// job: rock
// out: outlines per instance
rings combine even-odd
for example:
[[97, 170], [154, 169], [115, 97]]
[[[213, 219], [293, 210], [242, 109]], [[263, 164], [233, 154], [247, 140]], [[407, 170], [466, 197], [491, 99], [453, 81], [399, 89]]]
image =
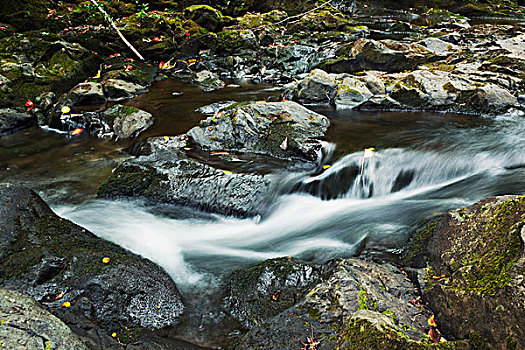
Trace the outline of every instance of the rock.
[[102, 113], [103, 118], [111, 125], [114, 133], [117, 138], [127, 138], [136, 137], [141, 133], [154, 124], [154, 117], [149, 113], [134, 107], [120, 105], [116, 105]]
[[300, 81], [296, 88], [293, 98], [301, 103], [329, 103], [336, 97], [338, 86], [337, 88], [336, 81], [329, 74], [319, 69], [314, 69], [308, 76]]
[[254, 34], [251, 30], [238, 30], [226, 28], [217, 34], [217, 46], [215, 51], [222, 54], [240, 54], [244, 51], [253, 51], [258, 49], [259, 47], [257, 40]]
[[322, 146], [321, 142], [317, 138], [323, 137], [330, 123], [326, 117], [311, 111], [294, 102], [261, 103], [250, 103], [226, 110], [219, 115], [212, 116], [202, 121], [199, 126], [195, 127], [188, 132], [189, 137], [204, 150], [215, 151], [231, 151], [264, 154], [283, 159], [297, 159], [307, 162], [317, 162]]
[[0, 348], [5, 349], [19, 350], [32, 349], [47, 349], [66, 350], [70, 349], [81, 350], [88, 349], [76, 335], [59, 319], [44, 309], [31, 298], [27, 296], [12, 290], [0, 289]]
[[370, 39], [358, 39], [353, 46], [344, 49], [348, 52], [335, 60], [327, 61], [323, 66], [327, 71], [335, 73], [352, 73], [369, 70], [378, 70], [390, 72], [399, 72], [407, 70], [413, 70], [421, 64], [435, 60], [435, 56], [426, 48], [418, 44], [406, 44], [388, 40], [378, 41]]
[[118, 100], [130, 98], [134, 97], [135, 95], [143, 93], [147, 91], [146, 87], [136, 84], [122, 80], [112, 79], [106, 79], [103, 83], [105, 94], [108, 100]]
[[[316, 76], [325, 76], [333, 81], [338, 89], [334, 98], [330, 101], [326, 96], [324, 102], [332, 101], [339, 108], [357, 108], [363, 110], [405, 110], [451, 112], [488, 115], [494, 115], [503, 114], [514, 108], [519, 108], [518, 100], [509, 90], [508, 80], [501, 81], [495, 76], [491, 76], [495, 82], [481, 82], [474, 80], [479, 74], [478, 70], [482, 65], [458, 65], [458, 74], [442, 70], [421, 69], [406, 73], [396, 73], [386, 74], [376, 71], [368, 71], [365, 75], [331, 74], [323, 75], [316, 71]], [[305, 78], [297, 83], [289, 86], [283, 95], [301, 101], [300, 96], [321, 95], [319, 85], [312, 84], [310, 79]], [[486, 76], [479, 80], [488, 80]]]
[[356, 108], [368, 101], [373, 95], [367, 87], [365, 83], [360, 81], [355, 78], [351, 77], [345, 77], [338, 86], [337, 97], [334, 102], [337, 108]]
[[[414, 292], [415, 287], [404, 272], [389, 264], [381, 265], [356, 259], [347, 259], [326, 263], [324, 278], [294, 305], [263, 323], [259, 323], [233, 344], [232, 349], [282, 348], [291, 349], [302, 343], [308, 345], [319, 341], [322, 349], [354, 348], [361, 349], [404, 348], [426, 348], [419, 342], [426, 341], [426, 332], [429, 327], [427, 321], [432, 314], [429, 310], [421, 307]], [[266, 308], [272, 310], [277, 307], [270, 297], [276, 291], [263, 289], [261, 295], [257, 290], [247, 295], [246, 300], [256, 306], [264, 300], [259, 296], [269, 292], [270, 298], [266, 299]], [[258, 274], [250, 275], [248, 270], [244, 274], [249, 277], [240, 286], [253, 285], [260, 278]], [[311, 281], [316, 281], [315, 274]]]
[[23, 129], [28, 128], [37, 124], [37, 119], [35, 116], [25, 113], [19, 112], [13, 109], [0, 109], [0, 136], [7, 135]]
[[142, 197], [153, 201], [183, 205], [214, 213], [244, 217], [263, 215], [270, 205], [271, 195], [274, 184], [279, 181], [279, 177], [273, 174], [263, 175], [252, 173], [235, 173], [212, 167], [187, 157], [183, 149], [188, 147], [186, 143], [187, 139], [186, 134], [178, 137], [148, 139], [139, 153], [140, 157], [125, 162], [116, 168], [109, 179], [99, 187], [97, 195], [104, 198], [125, 197]]
[[[45, 304], [49, 310], [63, 320], [78, 334], [95, 348], [108, 348], [108, 342], [113, 342], [107, 334], [123, 327], [135, 328], [139, 327], [160, 328], [176, 325], [184, 308], [180, 294], [172, 279], [158, 266], [111, 243], [98, 238], [90, 232], [54, 214], [37, 194], [24, 187], [2, 183], [0, 187], [0, 232], [0, 286], [22, 292]], [[110, 263], [103, 263], [102, 257], [110, 257]], [[70, 307], [60, 306], [67, 301], [71, 303]]]
[[221, 12], [207, 5], [194, 5], [186, 8], [183, 13], [185, 17], [193, 21], [209, 31], [216, 32], [220, 27], [223, 20], [223, 16]]
[[525, 94], [521, 94], [519, 95], [518, 96], [518, 101], [523, 109], [524, 107], [525, 109]]
[[[425, 298], [436, 315], [435, 319], [441, 331], [447, 339], [468, 339], [489, 348], [525, 348], [525, 330], [520, 326], [525, 315], [525, 287], [523, 283], [525, 279], [525, 244], [525, 196], [503, 196], [480, 201], [468, 207], [450, 212], [444, 217], [430, 223], [416, 235], [405, 253], [405, 261], [411, 265], [419, 267], [429, 264], [428, 286], [425, 292]], [[435, 280], [430, 276], [441, 276]]]
[[197, 108], [194, 112], [201, 113], [207, 115], [213, 115], [220, 111], [225, 109], [237, 103], [236, 101], [221, 101]]
[[208, 88], [216, 89], [222, 87], [226, 84], [221, 80], [220, 80], [217, 74], [204, 70], [206, 71], [201, 71], [195, 74], [194, 79], [193, 77], [193, 82], [203, 87]]
[[249, 329], [259, 325], [297, 303], [315, 285], [319, 282], [322, 275], [321, 265], [303, 262], [292, 258], [279, 258], [265, 261], [245, 270], [236, 271], [230, 278], [228, 284], [228, 294], [225, 299], [225, 303], [233, 316]]
[[65, 104], [75, 105], [76, 106], [100, 104], [104, 103], [107, 100], [104, 94], [103, 85], [99, 83], [88, 82], [86, 83], [81, 83], [72, 88], [67, 95]]
[[455, 45], [437, 38], [430, 37], [423, 40], [418, 43], [425, 47], [431, 52], [437, 55], [442, 56], [448, 56], [454, 51], [458, 50], [458, 46]]

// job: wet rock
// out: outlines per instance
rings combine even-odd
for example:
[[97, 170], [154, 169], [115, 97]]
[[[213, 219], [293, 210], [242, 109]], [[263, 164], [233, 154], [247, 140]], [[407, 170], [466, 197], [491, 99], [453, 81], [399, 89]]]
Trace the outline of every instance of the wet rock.
[[29, 127], [33, 126], [37, 124], [37, 119], [35, 116], [12, 109], [0, 109], [0, 136], [4, 136]]
[[318, 341], [317, 349], [333, 349], [354, 347], [360, 349], [383, 348], [417, 348], [425, 348], [420, 342], [425, 340], [428, 327], [427, 320], [433, 314], [428, 310], [423, 308], [416, 302], [409, 301], [418, 298], [414, 293], [414, 286], [404, 272], [389, 264], [381, 265], [356, 259], [348, 259], [327, 264], [332, 266], [329, 273], [296, 304], [253, 328], [244, 336], [234, 343], [233, 349], [255, 349], [259, 347], [274, 348], [293, 348], [302, 343], [308, 345]]
[[[508, 80], [502, 82], [497, 79], [493, 82], [481, 82], [474, 80], [480, 66], [481, 65], [462, 65], [458, 67], [458, 73], [453, 73], [442, 70], [416, 70], [411, 72], [386, 74], [372, 70], [363, 75], [327, 74], [333, 80], [338, 89], [334, 99], [329, 99], [327, 95], [321, 102], [327, 103], [332, 101], [337, 107], [356, 108], [364, 110], [406, 110], [455, 112], [473, 114], [494, 115], [503, 114], [514, 108], [520, 108], [516, 97], [509, 91]], [[304, 94], [308, 96], [310, 92], [307, 78], [288, 87], [284, 95], [300, 101], [299, 97]]]
[[353, 73], [368, 70], [378, 70], [390, 72], [398, 72], [408, 70], [413, 70], [421, 64], [435, 60], [434, 55], [427, 49], [423, 46], [418, 44], [406, 44], [387, 40], [379, 41], [368, 39], [360, 39], [352, 45], [343, 50], [348, 52], [337, 59], [326, 62], [323, 66], [327, 71], [335, 73]]
[[518, 101], [523, 109], [524, 107], [525, 109], [525, 94], [521, 94], [519, 95], [518, 96]]
[[302, 103], [328, 103], [335, 98], [338, 89], [336, 82], [332, 76], [320, 69], [315, 69], [305, 78], [300, 81], [295, 91], [294, 99]]
[[[177, 324], [184, 307], [178, 290], [171, 278], [161, 269], [152, 263], [94, 235], [90, 232], [54, 214], [37, 194], [21, 186], [2, 184], [0, 188], [1, 199], [0, 222], [0, 285], [5, 288], [14, 289], [30, 296], [47, 306], [49, 310], [63, 320], [92, 347], [109, 348], [114, 341], [107, 334], [124, 327], [135, 328], [139, 327], [160, 328]], [[104, 263], [102, 257], [109, 257], [111, 261]], [[64, 305], [66, 301], [71, 305]]]
[[116, 105], [102, 113], [103, 118], [111, 125], [114, 133], [117, 138], [127, 138], [136, 137], [141, 133], [154, 124], [154, 117], [149, 113], [134, 107], [120, 105]]
[[338, 86], [337, 97], [334, 102], [337, 108], [356, 108], [368, 101], [373, 95], [367, 87], [365, 83], [352, 77], [347, 77], [342, 80]]
[[104, 198], [125, 197], [141, 197], [153, 201], [183, 205], [214, 213], [243, 217], [247, 217], [264, 214], [270, 204], [272, 190], [279, 177], [273, 174], [263, 175], [252, 173], [236, 173], [216, 168], [187, 157], [183, 148], [187, 148], [187, 135], [177, 137], [148, 139], [139, 152], [140, 157], [125, 162], [116, 168], [110, 178], [99, 187], [97, 195]]
[[209, 88], [214, 89], [219, 88], [224, 86], [226, 84], [221, 80], [220, 80], [217, 74], [211, 72], [209, 71], [205, 70], [196, 73], [193, 79], [193, 82], [205, 88]]
[[200, 113], [207, 115], [213, 115], [220, 111], [225, 109], [237, 103], [238, 102], [232, 101], [224, 101], [222, 102], [218, 102], [203, 106], [196, 109], [195, 112]]
[[99, 83], [88, 82], [86, 83], [81, 83], [71, 89], [67, 95], [65, 104], [76, 105], [90, 105], [101, 104], [105, 102], [106, 98], [104, 94], [103, 85]]
[[426, 38], [418, 43], [428, 48], [427, 49], [431, 52], [437, 55], [442, 56], [446, 56], [457, 50], [458, 48], [457, 46], [450, 43], [442, 40], [438, 38], [434, 38]]
[[251, 30], [238, 30], [226, 28], [217, 34], [217, 43], [216, 52], [223, 54], [239, 54], [245, 51], [253, 51], [258, 49], [259, 47], [257, 40], [254, 34]]
[[87, 350], [88, 348], [62, 321], [47, 311], [39, 305], [31, 298], [25, 295], [12, 290], [0, 289], [0, 347], [4, 349], [20, 350], [31, 349], [50, 349], [63, 350], [70, 349]]
[[292, 258], [278, 258], [264, 261], [248, 269], [235, 272], [229, 280], [228, 285], [228, 294], [225, 300], [225, 304], [233, 316], [249, 329], [261, 324], [299, 302], [310, 289], [320, 281], [322, 274], [321, 265], [303, 262]]
[[322, 146], [321, 142], [317, 138], [323, 137], [329, 125], [329, 120], [325, 117], [309, 110], [294, 102], [287, 101], [274, 103], [250, 103], [226, 110], [219, 114], [202, 121], [199, 126], [192, 129], [187, 133], [190, 138], [204, 150], [217, 151], [227, 150], [241, 152], [266, 154], [276, 158], [289, 159], [297, 159], [308, 162], [317, 162]]
[[413, 266], [423, 267], [428, 262], [428, 286], [425, 292], [425, 298], [436, 315], [435, 320], [441, 331], [447, 339], [469, 339], [474, 344], [481, 344], [488, 348], [524, 348], [525, 331], [520, 325], [524, 317], [525, 287], [523, 283], [525, 276], [524, 264], [525, 260], [525, 196], [503, 196], [480, 201], [468, 207], [453, 211], [441, 219], [433, 221], [416, 234], [405, 254], [405, 261]]
[[143, 93], [147, 91], [146, 87], [136, 84], [122, 80], [114, 79], [108, 79], [103, 82], [103, 86], [106, 97], [110, 100], [118, 100], [130, 98], [134, 97], [135, 95]]

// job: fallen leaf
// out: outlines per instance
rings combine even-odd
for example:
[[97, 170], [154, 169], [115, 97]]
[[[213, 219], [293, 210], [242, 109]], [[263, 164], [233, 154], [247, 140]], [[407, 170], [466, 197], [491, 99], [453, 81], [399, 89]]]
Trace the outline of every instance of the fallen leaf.
[[82, 128], [78, 128], [74, 130], [71, 133], [71, 135], [75, 136], [80, 134], [84, 131], [83, 130]]
[[116, 334], [118, 333], [114, 332], [110, 335], [114, 338], [118, 335]]
[[438, 280], [443, 278], [447, 276], [444, 274], [440, 275], [442, 276], [435, 276], [431, 277], [435, 280]]
[[63, 106], [61, 109], [62, 114], [66, 114], [70, 112], [71, 108], [70, 110], [70, 107], [66, 106]]
[[437, 325], [434, 318], [434, 315], [432, 315], [428, 320], [428, 324], [433, 327], [437, 327]]
[[28, 107], [26, 110], [26, 112], [32, 110], [34, 108], [34, 104], [29, 98], [25, 104], [26, 107]]
[[234, 174], [230, 171], [226, 170], [222, 170], [222, 172], [226, 175], [231, 175]]
[[108, 257], [104, 257], [103, 259], [102, 257], [102, 261], [104, 264], [108, 264], [109, 263], [111, 259]]
[[61, 299], [64, 295], [65, 294], [63, 290], [62, 292], [57, 295], [54, 299], [55, 300]]
[[162, 138], [166, 141], [170, 140], [169, 139], [169, 137], [167, 136], [165, 136]]
[[61, 306], [67, 308], [71, 307], [71, 303], [68, 301], [64, 302]]
[[282, 150], [286, 150], [288, 146], [288, 141], [287, 136], [281, 144], [280, 147]]
[[325, 165], [324, 164], [323, 169], [325, 169], [325, 170], [331, 167], [331, 165]]

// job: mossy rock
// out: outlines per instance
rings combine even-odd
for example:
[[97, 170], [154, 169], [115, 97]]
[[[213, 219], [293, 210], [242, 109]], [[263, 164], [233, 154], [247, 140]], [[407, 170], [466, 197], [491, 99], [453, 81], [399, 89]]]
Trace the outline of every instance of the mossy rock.
[[[518, 348], [524, 347], [525, 331], [517, 326], [525, 316], [524, 309], [520, 305], [523, 301], [522, 282], [525, 271], [523, 264], [525, 257], [523, 235], [525, 224], [525, 196], [504, 196], [481, 201], [473, 205], [450, 213], [445, 217], [428, 225], [416, 237], [406, 257], [413, 262], [421, 263], [423, 258], [430, 267], [427, 278], [428, 284], [426, 298], [436, 315], [436, 321], [447, 339], [471, 339], [478, 338], [484, 347], [506, 347], [508, 341], [517, 342]], [[484, 321], [472, 323], [473, 318]]]
[[216, 52], [224, 54], [233, 54], [237, 53], [242, 50], [258, 50], [258, 45], [257, 40], [253, 32], [248, 30], [238, 30], [229, 28], [225, 28], [225, 29], [217, 34], [217, 43]]
[[289, 26], [286, 33], [292, 34], [300, 32], [306, 32], [310, 34], [315, 31], [321, 32], [334, 31], [345, 31], [351, 27], [354, 22], [351, 18], [346, 17], [344, 14], [327, 10], [319, 10], [308, 14], [301, 18], [300, 21]]
[[223, 16], [220, 10], [215, 9], [210, 6], [206, 5], [193, 5], [186, 8], [183, 13], [186, 18], [191, 20], [208, 30], [214, 32], [219, 31], [223, 20]]

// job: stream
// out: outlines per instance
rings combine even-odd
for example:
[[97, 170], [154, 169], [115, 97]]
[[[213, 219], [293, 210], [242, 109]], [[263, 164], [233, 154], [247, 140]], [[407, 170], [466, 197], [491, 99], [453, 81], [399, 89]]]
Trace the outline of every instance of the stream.
[[[137, 200], [101, 200], [95, 198], [96, 187], [109, 176], [117, 163], [129, 157], [122, 150], [130, 144], [91, 139], [85, 136], [74, 137], [51, 130], [35, 128], [0, 138], [0, 181], [20, 182], [37, 190], [56, 212], [102, 237], [154, 261], [168, 272], [199, 316], [181, 326], [177, 333], [193, 342], [214, 347], [230, 330], [212, 330], [222, 318], [213, 306], [215, 291], [221, 287], [221, 276], [268, 258], [290, 256], [321, 262], [337, 257], [363, 256], [380, 259], [395, 256], [416, 227], [431, 217], [494, 195], [523, 193], [525, 186], [525, 125], [523, 116], [509, 115], [491, 118], [446, 114], [395, 112], [367, 113], [316, 106], [314, 110], [329, 117], [332, 123], [327, 135], [324, 164], [332, 166], [288, 174], [266, 216], [248, 219], [225, 217], [171, 205], [153, 205]], [[207, 93], [178, 80], [166, 80], [154, 84], [148, 93], [125, 103], [152, 112], [157, 124], [142, 137], [181, 134], [197, 124], [204, 116], [193, 111], [198, 107], [223, 100], [277, 100], [280, 92], [271, 86], [245, 85]], [[375, 147], [373, 157], [363, 160], [363, 148]], [[172, 92], [182, 92], [181, 96], [173, 96]]]

